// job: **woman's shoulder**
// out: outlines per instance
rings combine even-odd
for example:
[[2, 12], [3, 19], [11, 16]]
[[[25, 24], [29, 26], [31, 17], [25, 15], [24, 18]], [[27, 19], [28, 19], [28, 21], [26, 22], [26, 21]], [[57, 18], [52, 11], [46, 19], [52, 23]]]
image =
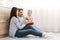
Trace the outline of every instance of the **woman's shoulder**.
[[14, 16], [10, 19], [13, 20], [17, 20], [17, 17], [14, 17]]

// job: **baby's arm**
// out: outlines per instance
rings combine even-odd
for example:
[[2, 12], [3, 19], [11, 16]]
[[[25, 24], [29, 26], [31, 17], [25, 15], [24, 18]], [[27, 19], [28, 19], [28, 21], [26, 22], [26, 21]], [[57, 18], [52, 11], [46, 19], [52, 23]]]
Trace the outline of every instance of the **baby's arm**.
[[28, 17], [25, 17], [25, 21], [26, 21], [30, 22]]
[[31, 17], [29, 20], [32, 24], [33, 20]]
[[27, 17], [24, 18], [27, 20], [29, 20], [29, 18]]
[[31, 18], [25, 17], [26, 21], [27, 21], [31, 23], [33, 23], [33, 18]]

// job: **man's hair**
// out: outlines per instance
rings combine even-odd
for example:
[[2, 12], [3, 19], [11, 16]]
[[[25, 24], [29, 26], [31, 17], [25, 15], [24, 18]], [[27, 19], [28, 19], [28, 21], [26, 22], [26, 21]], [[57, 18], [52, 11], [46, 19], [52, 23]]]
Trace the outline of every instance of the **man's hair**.
[[18, 8], [18, 12], [19, 11], [23, 10], [23, 8]]

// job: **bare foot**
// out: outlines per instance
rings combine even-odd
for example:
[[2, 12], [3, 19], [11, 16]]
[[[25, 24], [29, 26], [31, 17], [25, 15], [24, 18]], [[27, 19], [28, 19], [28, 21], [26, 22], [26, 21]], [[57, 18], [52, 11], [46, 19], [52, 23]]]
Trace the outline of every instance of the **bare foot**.
[[43, 38], [47, 38], [47, 36], [44, 32], [42, 35]]

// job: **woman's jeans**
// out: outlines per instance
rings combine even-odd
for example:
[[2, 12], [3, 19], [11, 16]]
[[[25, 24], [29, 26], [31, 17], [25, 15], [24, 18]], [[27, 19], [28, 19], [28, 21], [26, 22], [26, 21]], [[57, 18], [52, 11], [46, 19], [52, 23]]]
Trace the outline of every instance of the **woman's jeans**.
[[25, 37], [30, 34], [37, 36], [42, 37], [42, 32], [38, 30], [40, 29], [35, 28], [35, 26], [26, 26], [22, 29], [18, 29], [16, 32], [15, 36], [18, 37]]

